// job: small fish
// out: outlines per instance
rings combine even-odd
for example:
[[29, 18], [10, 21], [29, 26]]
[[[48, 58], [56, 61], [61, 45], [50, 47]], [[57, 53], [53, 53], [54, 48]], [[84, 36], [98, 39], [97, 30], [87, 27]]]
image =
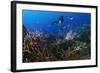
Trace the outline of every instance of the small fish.
[[73, 20], [75, 18], [72, 16], [66, 17], [70, 20]]

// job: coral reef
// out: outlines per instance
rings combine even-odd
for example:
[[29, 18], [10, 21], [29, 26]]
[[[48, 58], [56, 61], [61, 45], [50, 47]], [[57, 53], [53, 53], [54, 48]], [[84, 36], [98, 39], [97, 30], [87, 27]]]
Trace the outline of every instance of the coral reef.
[[[53, 61], [71, 60], [80, 60], [89, 59], [91, 58], [90, 51], [91, 51], [90, 47], [91, 49], [90, 44], [91, 44], [90, 41], [92, 40], [88, 39], [90, 38], [90, 32], [89, 28], [80, 29], [80, 31], [77, 35], [76, 37], [71, 36], [73, 37], [71, 39], [69, 31], [67, 35], [68, 37], [63, 38], [61, 37], [56, 37], [52, 35], [47, 36], [43, 34], [40, 32], [27, 32], [26, 28], [25, 27], [24, 25], [23, 28], [23, 46], [22, 53], [23, 61], [24, 63], [33, 62], [38, 62]], [[72, 31], [70, 31], [71, 33], [72, 36]], [[86, 38], [87, 36], [88, 38]]]

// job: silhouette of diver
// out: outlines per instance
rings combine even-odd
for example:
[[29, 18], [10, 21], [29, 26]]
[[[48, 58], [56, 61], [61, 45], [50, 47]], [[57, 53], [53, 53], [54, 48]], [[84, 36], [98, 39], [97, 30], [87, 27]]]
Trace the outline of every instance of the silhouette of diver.
[[53, 24], [54, 24], [58, 25], [63, 23], [64, 21], [64, 17], [62, 16], [61, 15], [58, 19], [53, 22]]

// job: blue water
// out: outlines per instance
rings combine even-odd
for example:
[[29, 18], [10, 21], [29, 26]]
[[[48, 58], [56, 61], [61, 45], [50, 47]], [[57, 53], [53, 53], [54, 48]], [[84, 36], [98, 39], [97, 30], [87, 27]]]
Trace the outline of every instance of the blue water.
[[[89, 13], [83, 13], [69, 12], [62, 12], [48, 11], [44, 11], [30, 10], [23, 10], [22, 13], [22, 20], [23, 24], [26, 28], [28, 32], [31, 31], [39, 31], [44, 33], [45, 34], [50, 33], [57, 34], [59, 31], [60, 29], [60, 33], [66, 32], [71, 29], [72, 30], [76, 32], [77, 31], [79, 31], [79, 28], [83, 26], [84, 25], [90, 25], [91, 23], [91, 14]], [[59, 23], [53, 24], [53, 22], [58, 21], [60, 16], [63, 16], [64, 20], [62, 23]]]

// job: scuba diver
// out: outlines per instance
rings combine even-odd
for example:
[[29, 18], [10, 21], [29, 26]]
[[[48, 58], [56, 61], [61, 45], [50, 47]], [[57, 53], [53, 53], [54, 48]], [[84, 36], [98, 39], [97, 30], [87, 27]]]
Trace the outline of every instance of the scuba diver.
[[64, 18], [65, 17], [61, 16], [51, 24], [57, 25], [62, 24], [64, 22]]

